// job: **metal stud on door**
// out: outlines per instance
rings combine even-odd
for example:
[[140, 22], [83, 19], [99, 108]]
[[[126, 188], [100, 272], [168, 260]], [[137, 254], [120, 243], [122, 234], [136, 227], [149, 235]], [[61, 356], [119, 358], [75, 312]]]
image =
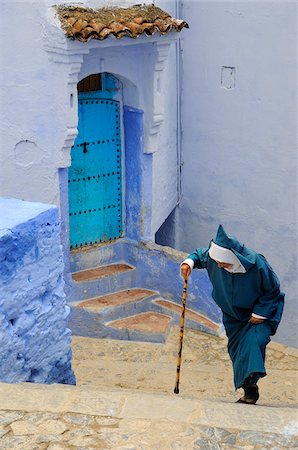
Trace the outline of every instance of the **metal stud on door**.
[[71, 248], [76, 248], [108, 241], [121, 237], [123, 228], [122, 219], [122, 197], [121, 164], [120, 112], [119, 102], [114, 100], [98, 98], [94, 94], [88, 98], [79, 98], [79, 116], [78, 135], [71, 153], [72, 164], [69, 170], [69, 205], [70, 227], [70, 240]]

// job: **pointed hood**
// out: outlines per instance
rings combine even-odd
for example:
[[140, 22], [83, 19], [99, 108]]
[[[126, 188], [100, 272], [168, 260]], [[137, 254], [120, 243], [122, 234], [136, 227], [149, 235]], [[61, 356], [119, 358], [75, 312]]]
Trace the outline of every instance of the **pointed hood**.
[[231, 250], [240, 261], [246, 270], [249, 270], [255, 262], [256, 256], [255, 252], [247, 248], [242, 244], [234, 237], [227, 234], [224, 229], [222, 225], [219, 225], [216, 236], [213, 240], [215, 244], [221, 247]]

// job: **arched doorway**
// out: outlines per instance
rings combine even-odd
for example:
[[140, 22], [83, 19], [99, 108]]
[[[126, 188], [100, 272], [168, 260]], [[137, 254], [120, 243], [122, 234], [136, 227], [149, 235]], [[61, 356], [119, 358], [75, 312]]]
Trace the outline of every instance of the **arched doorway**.
[[70, 233], [70, 249], [77, 248], [110, 241], [121, 237], [123, 232], [122, 205], [122, 192], [121, 159], [120, 103], [117, 94], [120, 88], [118, 80], [109, 73], [91, 75], [78, 82], [78, 134], [71, 151], [71, 165], [68, 170], [69, 213]]

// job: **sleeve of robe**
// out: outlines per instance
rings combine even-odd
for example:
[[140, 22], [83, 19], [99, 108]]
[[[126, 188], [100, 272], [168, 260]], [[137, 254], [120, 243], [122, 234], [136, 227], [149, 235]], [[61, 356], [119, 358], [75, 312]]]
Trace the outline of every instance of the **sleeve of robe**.
[[281, 293], [279, 280], [273, 270], [267, 264], [260, 267], [261, 285], [261, 289], [263, 292], [259, 297], [256, 302], [253, 309], [253, 313], [269, 318], [275, 318], [275, 316], [279, 306]]
[[203, 269], [207, 267], [208, 251], [210, 249], [206, 248], [198, 248], [192, 253], [187, 257], [191, 259], [194, 261], [194, 267], [198, 269]]

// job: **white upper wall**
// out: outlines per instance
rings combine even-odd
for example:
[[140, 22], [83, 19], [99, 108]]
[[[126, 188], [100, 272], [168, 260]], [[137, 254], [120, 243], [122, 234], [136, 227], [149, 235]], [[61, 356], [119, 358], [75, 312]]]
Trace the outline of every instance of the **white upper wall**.
[[208, 245], [219, 223], [223, 224], [230, 233], [235, 235], [248, 246], [265, 255], [281, 279], [282, 287], [286, 292], [286, 314], [279, 333], [279, 338], [294, 342], [297, 338], [296, 326], [297, 296], [297, 41], [296, 2], [197, 2], [185, 0], [182, 17], [189, 22], [190, 28], [183, 36], [183, 81], [182, 104], [183, 130], [183, 199], [180, 212], [180, 248], [188, 252], [195, 247]]
[[[75, 82], [70, 88], [69, 80], [80, 79], [92, 73], [108, 71], [128, 80], [124, 93], [124, 103], [144, 110], [145, 142], [145, 152], [151, 153], [153, 166], [151, 190], [146, 192], [146, 201], [150, 206], [150, 226], [148, 232], [152, 237], [177, 203], [177, 145], [176, 124], [177, 120], [176, 43], [167, 46], [168, 36], [141, 37], [136, 40], [122, 39], [118, 41], [112, 37], [103, 42], [95, 41], [88, 43], [67, 41], [51, 11], [52, 2], [47, 0], [43, 2], [1, 2], [1, 24], [0, 31], [2, 68], [1, 73], [0, 110], [0, 195], [19, 198], [25, 200], [49, 203], [60, 206], [60, 193], [58, 169], [69, 166], [69, 149], [72, 144], [70, 137], [75, 135], [77, 124], [77, 99]], [[97, 7], [110, 5], [127, 6], [136, 2], [124, 1], [86, 1], [75, 4]], [[11, 17], [13, 17], [14, 33], [11, 32]], [[76, 3], [71, 1], [55, 3]], [[158, 48], [152, 42], [159, 43]], [[68, 43], [72, 50], [67, 50]]]
[[[1, 89], [0, 96], [1, 112], [0, 129], [1, 163], [0, 173], [1, 179], [0, 189], [2, 196], [13, 196], [21, 199], [49, 203], [59, 204], [59, 186], [57, 168], [57, 149], [63, 146], [65, 134], [65, 117], [68, 105], [68, 96], [63, 91], [68, 75], [66, 68], [61, 65], [54, 65], [44, 47], [44, 39], [45, 25], [47, 21], [47, 2], [31, 2], [5, 2], [1, 4], [1, 15], [2, 23], [0, 29], [1, 43]], [[14, 32], [11, 32], [11, 26], [12, 16], [14, 24]], [[57, 89], [60, 84], [61, 90]]]

